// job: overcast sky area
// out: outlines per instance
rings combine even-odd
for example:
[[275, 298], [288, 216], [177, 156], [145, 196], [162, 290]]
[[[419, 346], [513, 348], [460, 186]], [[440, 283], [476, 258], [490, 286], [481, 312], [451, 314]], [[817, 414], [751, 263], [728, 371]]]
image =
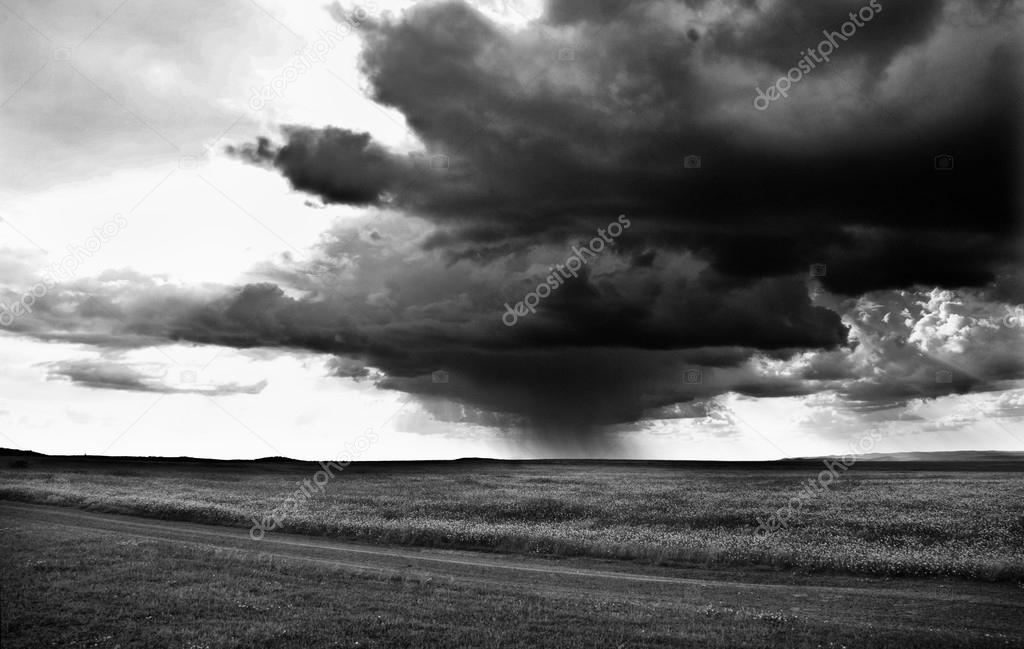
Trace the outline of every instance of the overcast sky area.
[[829, 1], [761, 0], [594, 0], [341, 3], [314, 1], [2, 0], [0, 12], [0, 445], [45, 453], [325, 459], [371, 428], [379, 438], [360, 459], [559, 456], [742, 460], [846, 453], [872, 431], [882, 434], [871, 451], [1024, 450], [1024, 240], [1022, 224], [1022, 10], [1004, 0]]

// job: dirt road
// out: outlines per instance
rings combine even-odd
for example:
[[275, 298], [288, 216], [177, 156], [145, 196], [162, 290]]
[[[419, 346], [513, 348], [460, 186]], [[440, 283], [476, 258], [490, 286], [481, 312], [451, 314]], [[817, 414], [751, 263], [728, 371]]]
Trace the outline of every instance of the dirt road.
[[514, 556], [477, 552], [368, 545], [300, 535], [270, 533], [261, 541], [252, 541], [246, 529], [143, 518], [0, 500], [0, 548], [4, 529], [59, 526], [81, 530], [83, 534], [106, 534], [122, 539], [126, 537], [206, 548], [227, 560], [249, 561], [272, 568], [276, 563], [299, 562], [344, 570], [399, 575], [406, 579], [446, 581], [487, 589], [509, 589], [575, 598], [626, 600], [665, 609], [721, 609], [816, 619], [855, 627], [899, 626], [904, 628], [947, 629], [972, 635], [1001, 634], [1024, 638], [1024, 589], [1015, 584], [994, 584], [956, 580], [879, 579], [834, 575], [794, 576], [751, 569], [665, 568], [624, 562]]

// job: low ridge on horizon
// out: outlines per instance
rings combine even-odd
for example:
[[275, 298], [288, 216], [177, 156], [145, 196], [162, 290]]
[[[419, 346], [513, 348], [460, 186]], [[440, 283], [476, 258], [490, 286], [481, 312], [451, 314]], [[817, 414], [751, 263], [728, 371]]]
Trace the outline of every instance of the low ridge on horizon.
[[[648, 464], [652, 463], [667, 464], [677, 463], [722, 464], [764, 464], [794, 462], [809, 462], [835, 458], [842, 455], [822, 455], [779, 458], [771, 460], [676, 460], [621, 458], [519, 458], [463, 457], [447, 459], [433, 459], [411, 460], [400, 459], [384, 460], [353, 460], [359, 464], [407, 463], [419, 462], [424, 463], [492, 462], [521, 463], [537, 462], [554, 463], [627, 463]], [[945, 450], [892, 453], [865, 453], [854, 456], [858, 462], [896, 462], [979, 461], [998, 459], [1019, 459], [1024, 461], [1024, 451], [976, 450]], [[315, 460], [306, 460], [282, 456], [268, 456], [248, 459], [238, 458], [209, 458], [190, 456], [124, 456], [83, 454], [79, 455], [67, 455], [47, 454], [35, 451], [0, 447], [0, 457], [24, 456], [29, 457], [109, 459], [114, 460], [173, 460], [211, 462], [247, 462], [258, 463], [281, 462], [308, 463], [327, 462], [331, 459]]]

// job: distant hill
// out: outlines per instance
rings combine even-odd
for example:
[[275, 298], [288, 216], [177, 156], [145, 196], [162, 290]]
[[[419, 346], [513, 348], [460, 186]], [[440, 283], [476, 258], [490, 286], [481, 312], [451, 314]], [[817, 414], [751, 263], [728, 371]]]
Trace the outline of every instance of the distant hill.
[[[360, 465], [391, 465], [498, 464], [514, 465], [536, 463], [559, 464], [620, 464], [662, 466], [747, 467], [751, 468], [816, 463], [834, 456], [811, 456], [788, 458], [772, 461], [627, 460], [607, 459], [551, 459], [517, 460], [471, 457], [448, 460], [359, 461]], [[1024, 451], [956, 451], [877, 453], [856, 455], [857, 463], [892, 463], [938, 464], [947, 463], [973, 464], [994, 463], [1007, 464], [1024, 463]], [[0, 457], [30, 457], [74, 460], [152, 462], [218, 463], [223, 462], [265, 465], [315, 462], [278, 456], [244, 460], [222, 460], [184, 456], [174, 457], [150, 456], [146, 457], [85, 455], [53, 456], [27, 450], [0, 448]]]
[[10, 449], [6, 448], [0, 448], [0, 456], [22, 456], [45, 457], [45, 454], [27, 450]]
[[[1024, 452], [1000, 451], [935, 451], [927, 452], [873, 453], [856, 456], [858, 462], [991, 462], [996, 461], [1000, 462], [1017, 460], [1024, 461]], [[824, 459], [817, 457], [810, 458], [792, 458], [798, 460]]]

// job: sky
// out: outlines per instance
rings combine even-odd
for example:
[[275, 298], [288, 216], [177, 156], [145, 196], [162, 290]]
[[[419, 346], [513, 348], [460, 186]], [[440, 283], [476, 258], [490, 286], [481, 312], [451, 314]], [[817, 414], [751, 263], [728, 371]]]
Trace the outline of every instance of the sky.
[[0, 445], [48, 453], [169, 456], [406, 459], [566, 457], [753, 460], [867, 451], [1024, 450], [1024, 288], [1021, 180], [1021, 10], [1005, 0], [830, 1], [762, 0], [594, 0], [336, 3], [263, 0], [202, 2], [2, 0], [0, 21]]

